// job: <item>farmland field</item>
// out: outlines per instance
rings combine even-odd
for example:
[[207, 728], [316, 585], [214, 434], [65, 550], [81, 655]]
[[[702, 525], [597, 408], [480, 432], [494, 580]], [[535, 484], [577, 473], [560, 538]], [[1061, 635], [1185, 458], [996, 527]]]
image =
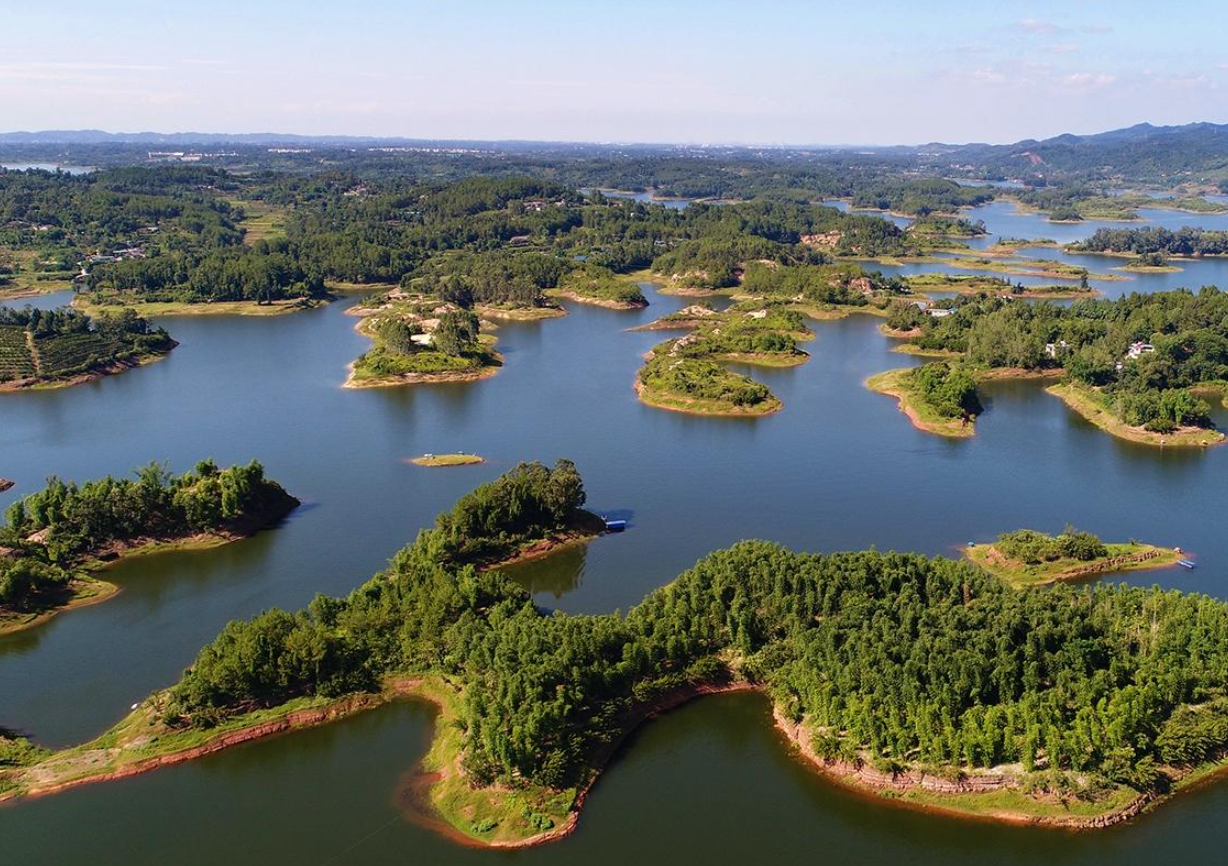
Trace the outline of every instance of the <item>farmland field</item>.
[[36, 372], [27, 344], [25, 329], [19, 326], [0, 326], [0, 382], [32, 377]]

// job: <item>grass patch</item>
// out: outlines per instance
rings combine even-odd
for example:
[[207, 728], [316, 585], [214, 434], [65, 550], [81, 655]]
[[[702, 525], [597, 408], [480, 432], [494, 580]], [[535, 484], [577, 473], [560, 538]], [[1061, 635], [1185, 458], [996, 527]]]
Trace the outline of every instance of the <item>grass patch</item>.
[[1139, 797], [1137, 792], [1124, 786], [1116, 786], [1103, 797], [1095, 800], [1087, 800], [1076, 797], [1037, 797], [1017, 788], [1005, 788], [990, 792], [966, 793], [938, 793], [915, 787], [903, 792], [887, 790], [879, 793], [884, 798], [915, 806], [976, 817], [1011, 820], [1024, 820], [1038, 818], [1060, 820], [1064, 818], [1092, 818], [1123, 809]]
[[965, 556], [974, 563], [1010, 584], [1019, 588], [1049, 584], [1054, 582], [1136, 570], [1146, 570], [1172, 565], [1182, 556], [1173, 549], [1134, 542], [1124, 543], [1105, 543], [1106, 556], [1086, 561], [1065, 557], [1045, 562], [1030, 564], [1008, 557], [994, 544], [978, 544], [964, 549]]
[[14, 250], [0, 246], [0, 265], [5, 265], [9, 272], [0, 273], [0, 301], [57, 292], [72, 288], [75, 271], [66, 267], [67, 262], [40, 262], [38, 251], [25, 249]]
[[260, 201], [229, 199], [229, 204], [243, 209], [244, 219], [239, 222], [239, 227], [245, 232], [243, 240], [246, 245], [254, 245], [260, 241], [284, 238], [286, 234], [286, 219], [289, 209]]
[[444, 467], [468, 465], [475, 465], [484, 463], [484, 459], [480, 455], [460, 453], [452, 453], [448, 454], [426, 454], [409, 460], [414, 465], [428, 467]]
[[143, 318], [178, 316], [210, 315], [275, 316], [312, 309], [328, 302], [328, 300], [303, 298], [272, 301], [267, 303], [252, 301], [178, 302], [140, 302], [116, 304], [94, 304], [85, 295], [77, 295], [72, 302], [73, 307], [91, 316], [104, 315], [130, 308]]

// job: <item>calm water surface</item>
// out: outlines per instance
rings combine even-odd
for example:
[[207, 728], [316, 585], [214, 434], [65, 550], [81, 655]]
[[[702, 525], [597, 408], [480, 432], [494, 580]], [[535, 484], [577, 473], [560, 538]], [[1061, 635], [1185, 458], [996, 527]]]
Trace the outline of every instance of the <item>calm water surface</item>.
[[[256, 458], [306, 504], [278, 528], [222, 549], [136, 558], [108, 572], [124, 591], [108, 603], [63, 614], [44, 627], [0, 640], [0, 722], [52, 745], [74, 742], [102, 731], [149, 691], [171, 682], [227, 620], [277, 606], [300, 608], [317, 592], [344, 593], [362, 582], [459, 495], [524, 459], [573, 458], [584, 473], [592, 509], [631, 520], [631, 530], [515, 571], [544, 606], [585, 613], [626, 608], [709, 551], [745, 537], [763, 537], [808, 550], [892, 548], [942, 553], [1021, 525], [1057, 531], [1067, 520], [1112, 540], [1134, 537], [1195, 550], [1199, 569], [1133, 574], [1127, 579], [1228, 596], [1228, 538], [1220, 527], [1228, 450], [1160, 451], [1117, 441], [1080, 420], [1034, 383], [1001, 383], [985, 390], [986, 411], [971, 441], [946, 441], [914, 430], [890, 400], [860, 387], [867, 375], [915, 361], [892, 352], [870, 316], [816, 324], [810, 363], [791, 370], [745, 369], [780, 395], [785, 411], [764, 419], [702, 419], [643, 407], [629, 387], [644, 351], [667, 335], [625, 331], [685, 303], [649, 292], [653, 307], [629, 314], [575, 305], [567, 319], [500, 328], [506, 367], [493, 379], [469, 385], [354, 391], [341, 390], [346, 364], [365, 348], [342, 301], [323, 309], [276, 319], [184, 318], [164, 322], [182, 345], [165, 361], [69, 390], [9, 395], [0, 400], [0, 475], [19, 482], [0, 505], [38, 488], [49, 473], [82, 480], [160, 460], [181, 471], [205, 455], [226, 463]], [[578, 834], [560, 845], [513, 855], [458, 849], [406, 820], [397, 802], [399, 779], [422, 754], [429, 734], [430, 710], [407, 702], [326, 728], [260, 743], [141, 778], [0, 809], [0, 838], [15, 862], [271, 862], [461, 862], [483, 857], [561, 862], [691, 858], [700, 863], [826, 854], [837, 862], [972, 860], [989, 850], [1006, 863], [1153, 862], [1163, 855], [1210, 853], [1215, 811], [1228, 807], [1228, 785], [1183, 798], [1138, 825], [1090, 837], [963, 823], [884, 808], [830, 788], [789, 759], [766, 720], [766, 704], [752, 695], [703, 701], [648, 726], [596, 790]], [[477, 467], [430, 471], [402, 462], [417, 453], [475, 451], [490, 461]], [[1165, 287], [1149, 277], [1105, 286]]]
[[36, 163], [24, 162], [20, 163], [0, 163], [0, 169], [15, 171], [24, 171], [33, 170], [53, 172], [60, 171], [74, 175], [87, 174], [97, 170], [94, 167], [52, 163]]

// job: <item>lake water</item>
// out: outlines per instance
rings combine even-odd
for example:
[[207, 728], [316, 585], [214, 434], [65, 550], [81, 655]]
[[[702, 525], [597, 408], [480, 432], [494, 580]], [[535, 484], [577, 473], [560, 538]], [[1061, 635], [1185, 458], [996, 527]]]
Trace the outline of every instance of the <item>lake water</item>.
[[86, 174], [97, 170], [89, 166], [67, 165], [52, 163], [34, 163], [22, 162], [20, 163], [0, 163], [0, 169], [15, 171], [37, 170], [53, 172], [60, 171], [73, 175]]
[[[867, 375], [916, 361], [894, 353], [871, 316], [815, 324], [810, 363], [790, 370], [743, 369], [768, 384], [785, 403], [784, 412], [763, 419], [708, 419], [654, 410], [638, 403], [630, 387], [642, 353], [668, 334], [626, 330], [687, 303], [649, 290], [652, 307], [627, 313], [574, 305], [567, 319], [500, 327], [506, 366], [491, 380], [465, 385], [354, 391], [341, 389], [346, 364], [367, 347], [344, 312], [351, 300], [283, 318], [178, 318], [163, 322], [182, 345], [159, 363], [68, 390], [0, 395], [0, 475], [18, 481], [0, 507], [37, 488], [49, 473], [82, 480], [160, 460], [181, 471], [207, 455], [225, 464], [257, 457], [304, 505], [280, 527], [222, 549], [136, 558], [108, 572], [124, 590], [110, 602], [61, 615], [43, 627], [0, 640], [0, 722], [54, 746], [78, 741], [105, 729], [148, 692], [171, 682], [226, 621], [276, 606], [300, 608], [317, 592], [344, 593], [361, 583], [462, 493], [525, 459], [573, 458], [584, 474], [593, 510], [630, 520], [630, 531], [514, 570], [543, 605], [577, 613], [625, 609], [706, 553], [750, 536], [820, 552], [876, 546], [941, 554], [1022, 525], [1057, 531], [1068, 521], [1115, 541], [1133, 537], [1195, 551], [1200, 568], [1131, 574], [1128, 579], [1228, 597], [1228, 536], [1220, 528], [1228, 450], [1163, 451], [1118, 441], [1083, 422], [1035, 383], [1000, 383], [984, 389], [985, 413], [972, 440], [948, 441], [919, 432], [884, 398], [861, 387]], [[1181, 798], [1134, 826], [1082, 836], [954, 821], [887, 808], [834, 789], [791, 760], [768, 723], [765, 702], [750, 695], [701, 701], [646, 727], [595, 791], [576, 835], [555, 846], [503, 856], [460, 848], [407, 821], [398, 804], [399, 779], [426, 749], [431, 711], [407, 702], [324, 728], [263, 742], [145, 777], [0, 808], [0, 840], [13, 862], [262, 863], [273, 861], [458, 863], [494, 857], [550, 862], [692, 859], [698, 862], [813, 858], [819, 850], [840, 863], [973, 861], [987, 851], [1006, 863], [1144, 862], [1213, 850], [1214, 813], [1228, 806], [1228, 785]], [[402, 462], [416, 454], [456, 450], [484, 454], [485, 466], [431, 470]], [[1177, 274], [1106, 285], [1151, 290]]]

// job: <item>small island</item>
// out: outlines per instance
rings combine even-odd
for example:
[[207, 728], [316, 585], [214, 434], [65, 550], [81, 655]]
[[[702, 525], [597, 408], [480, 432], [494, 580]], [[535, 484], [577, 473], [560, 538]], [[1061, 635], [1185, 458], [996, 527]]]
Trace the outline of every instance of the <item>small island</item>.
[[1101, 281], [1123, 281], [1131, 278], [1118, 274], [1091, 273], [1084, 267], [1055, 260], [1041, 259], [988, 257], [969, 255], [959, 255], [932, 259], [934, 263], [946, 265], [956, 269], [974, 271], [989, 271], [1012, 275], [1083, 282], [1090, 279]]
[[922, 298], [926, 292], [953, 293], [967, 295], [990, 294], [1021, 299], [1074, 299], [1101, 295], [1099, 291], [1089, 286], [1084, 279], [1079, 285], [1052, 285], [1028, 286], [999, 277], [970, 274], [927, 273], [906, 277], [909, 287]]
[[19, 310], [0, 306], [0, 392], [67, 387], [105, 377], [164, 358], [177, 344], [162, 328], [152, 328], [146, 320], [129, 311], [92, 318], [69, 308], [48, 311], [29, 307]]
[[231, 316], [271, 317], [310, 310], [328, 303], [332, 300], [331, 294], [264, 300], [210, 300], [206, 299], [182, 301], [142, 301], [123, 294], [94, 293], [77, 295], [71, 303], [74, 309], [91, 316], [101, 316], [129, 310], [142, 317]]
[[193, 472], [172, 476], [155, 463], [137, 471], [135, 480], [107, 477], [80, 485], [51, 478], [46, 488], [12, 504], [5, 513], [6, 524], [0, 528], [0, 634], [29, 628], [62, 611], [106, 600], [118, 587], [89, 573], [123, 557], [165, 550], [207, 548], [246, 537], [286, 516], [299, 502], [276, 483], [266, 478], [259, 462], [222, 469], [209, 460], [198, 463]]
[[975, 238], [987, 236], [988, 232], [983, 221], [974, 222], [954, 215], [926, 214], [918, 217], [909, 225], [907, 231], [913, 235], [943, 238]]
[[411, 458], [408, 462], [414, 465], [425, 467], [448, 467], [470, 465], [476, 465], [484, 463], [484, 458], [476, 454], [458, 453], [440, 454], [428, 453], [418, 457]]
[[719, 320], [720, 313], [704, 303], [690, 305], [672, 313], [666, 314], [649, 323], [628, 329], [634, 331], [679, 330], [693, 330], [700, 327], [709, 322]]
[[654, 407], [696, 414], [736, 416], [771, 414], [783, 406], [763, 384], [724, 368], [719, 362], [776, 367], [794, 367], [809, 360], [809, 355], [798, 348], [797, 341], [814, 339], [801, 314], [787, 302], [752, 298], [720, 312], [701, 306], [693, 306], [650, 323], [643, 330], [691, 329], [691, 333], [658, 345], [645, 356], [646, 362], [636, 378], [635, 389], [641, 400]]
[[350, 372], [343, 388], [364, 388], [477, 381], [494, 375], [502, 365], [502, 357], [492, 348], [496, 338], [481, 333], [483, 323], [473, 311], [450, 304], [398, 293], [394, 299], [374, 308], [356, 308], [356, 314], [369, 314], [356, 326], [359, 332], [372, 339], [374, 346], [351, 365]]
[[720, 416], [754, 416], [770, 414], [778, 411], [784, 406], [766, 386], [740, 374], [735, 373], [712, 361], [681, 357], [670, 352], [669, 343], [650, 352], [646, 363], [637, 374], [634, 386], [639, 399], [647, 405], [662, 409], [693, 414]]
[[969, 545], [964, 551], [968, 559], [1013, 586], [1022, 587], [1045, 585], [1057, 582], [1141, 569], [1151, 569], [1175, 564], [1182, 555], [1178, 550], [1135, 542], [1107, 544], [1091, 533], [1082, 532], [1068, 526], [1061, 534], [1054, 536], [1027, 529], [1001, 534], [993, 543]]

